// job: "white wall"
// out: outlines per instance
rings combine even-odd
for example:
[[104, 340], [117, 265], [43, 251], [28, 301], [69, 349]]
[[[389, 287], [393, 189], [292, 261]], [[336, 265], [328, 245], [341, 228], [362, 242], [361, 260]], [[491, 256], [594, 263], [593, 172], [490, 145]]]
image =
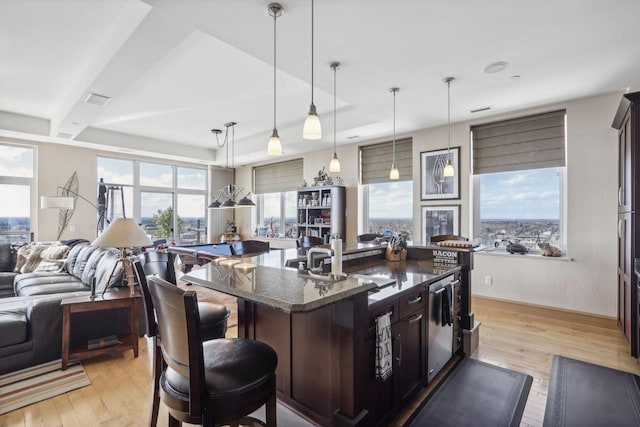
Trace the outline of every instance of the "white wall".
[[[617, 177], [617, 133], [610, 125], [622, 94], [609, 94], [514, 112], [452, 125], [452, 147], [460, 146], [461, 176], [460, 200], [420, 202], [420, 152], [445, 148], [447, 143], [447, 130], [444, 126], [396, 136], [397, 138], [412, 137], [414, 157], [413, 169], [414, 187], [414, 235], [418, 243], [422, 236], [420, 216], [421, 205], [461, 205], [461, 235], [470, 236], [470, 150], [469, 137], [470, 125], [565, 108], [567, 112], [567, 234], [568, 254], [572, 262], [533, 256], [476, 254], [472, 280], [474, 294], [607, 316], [616, 316], [616, 282], [617, 247], [616, 234], [617, 214], [616, 205]], [[338, 176], [342, 177], [347, 188], [347, 241], [354, 241], [357, 234], [358, 143], [344, 147], [338, 147], [338, 154], [342, 164], [342, 171]], [[309, 184], [322, 166], [328, 167], [333, 150], [329, 148], [304, 155], [304, 178]], [[250, 232], [255, 228], [255, 210], [236, 217], [239, 227]], [[236, 176], [239, 184], [245, 188], [251, 188], [251, 166], [245, 166]], [[484, 277], [492, 276], [493, 285], [484, 285]], [[362, 145], [382, 141], [380, 139], [359, 143]]]

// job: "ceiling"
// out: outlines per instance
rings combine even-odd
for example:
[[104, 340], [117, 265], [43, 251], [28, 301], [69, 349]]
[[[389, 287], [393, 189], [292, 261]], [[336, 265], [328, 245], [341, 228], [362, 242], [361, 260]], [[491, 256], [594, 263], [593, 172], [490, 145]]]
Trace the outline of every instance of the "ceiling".
[[[315, 5], [315, 103], [324, 128], [322, 141], [302, 140], [302, 125], [311, 101], [311, 0], [283, 0], [284, 14], [277, 21], [277, 125], [286, 157], [330, 147], [333, 141], [333, 74], [328, 64], [339, 60], [343, 65], [337, 73], [337, 145], [390, 137], [393, 124], [393, 98], [388, 89], [397, 85], [396, 132], [402, 134], [447, 123], [447, 93], [443, 77], [456, 77], [451, 87], [451, 122], [487, 117], [513, 110], [616, 91], [640, 89], [639, 0], [488, 0], [316, 0]], [[16, 136], [48, 141], [225, 165], [226, 158], [209, 129], [235, 121], [235, 165], [267, 161], [266, 147], [273, 125], [273, 19], [267, 13], [268, 0], [1, 0], [0, 15], [0, 136]], [[104, 107], [84, 103], [90, 93], [108, 96], [111, 100]], [[509, 63], [503, 71], [491, 74], [482, 70], [496, 60]], [[491, 110], [475, 113], [469, 111], [485, 107]]]

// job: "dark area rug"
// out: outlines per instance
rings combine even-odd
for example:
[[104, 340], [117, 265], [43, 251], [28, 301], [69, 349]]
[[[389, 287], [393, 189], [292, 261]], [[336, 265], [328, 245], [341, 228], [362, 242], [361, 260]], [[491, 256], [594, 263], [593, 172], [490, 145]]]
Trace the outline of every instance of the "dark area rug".
[[437, 426], [441, 427], [478, 426], [519, 426], [533, 378], [527, 375], [472, 359], [464, 358], [425, 401], [411, 417], [405, 426]]
[[599, 426], [615, 427], [640, 426], [640, 378], [633, 374], [593, 364], [555, 355], [551, 373], [543, 427]]

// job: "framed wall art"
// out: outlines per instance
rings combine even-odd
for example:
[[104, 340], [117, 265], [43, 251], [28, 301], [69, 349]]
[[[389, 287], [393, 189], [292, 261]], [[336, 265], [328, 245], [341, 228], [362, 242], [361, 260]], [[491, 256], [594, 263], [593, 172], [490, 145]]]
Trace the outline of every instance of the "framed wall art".
[[452, 147], [450, 151], [451, 162], [454, 168], [455, 176], [449, 177], [444, 177], [444, 169], [448, 159], [448, 149], [421, 152], [421, 200], [460, 199], [460, 178], [459, 159], [460, 147]]
[[448, 234], [459, 235], [460, 231], [460, 205], [443, 206], [422, 206], [421, 210], [422, 228], [422, 243], [426, 245], [430, 242], [432, 236]]

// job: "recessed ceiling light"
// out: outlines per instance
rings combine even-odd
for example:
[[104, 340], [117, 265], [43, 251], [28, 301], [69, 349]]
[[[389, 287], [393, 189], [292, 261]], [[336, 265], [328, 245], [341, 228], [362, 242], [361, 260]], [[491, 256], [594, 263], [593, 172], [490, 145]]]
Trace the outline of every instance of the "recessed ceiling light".
[[508, 65], [508, 63], [503, 61], [499, 61], [488, 65], [482, 70], [486, 73], [496, 73], [501, 71], [505, 69]]
[[58, 133], [57, 133], [56, 137], [61, 138], [68, 139], [72, 137], [73, 135], [68, 133], [60, 132]]
[[90, 93], [85, 100], [86, 103], [100, 106], [104, 106], [111, 98], [107, 96], [97, 94], [93, 93]]
[[519, 79], [522, 76], [515, 74], [517, 75], [514, 75], [510, 76], [510, 79], [515, 80]]

